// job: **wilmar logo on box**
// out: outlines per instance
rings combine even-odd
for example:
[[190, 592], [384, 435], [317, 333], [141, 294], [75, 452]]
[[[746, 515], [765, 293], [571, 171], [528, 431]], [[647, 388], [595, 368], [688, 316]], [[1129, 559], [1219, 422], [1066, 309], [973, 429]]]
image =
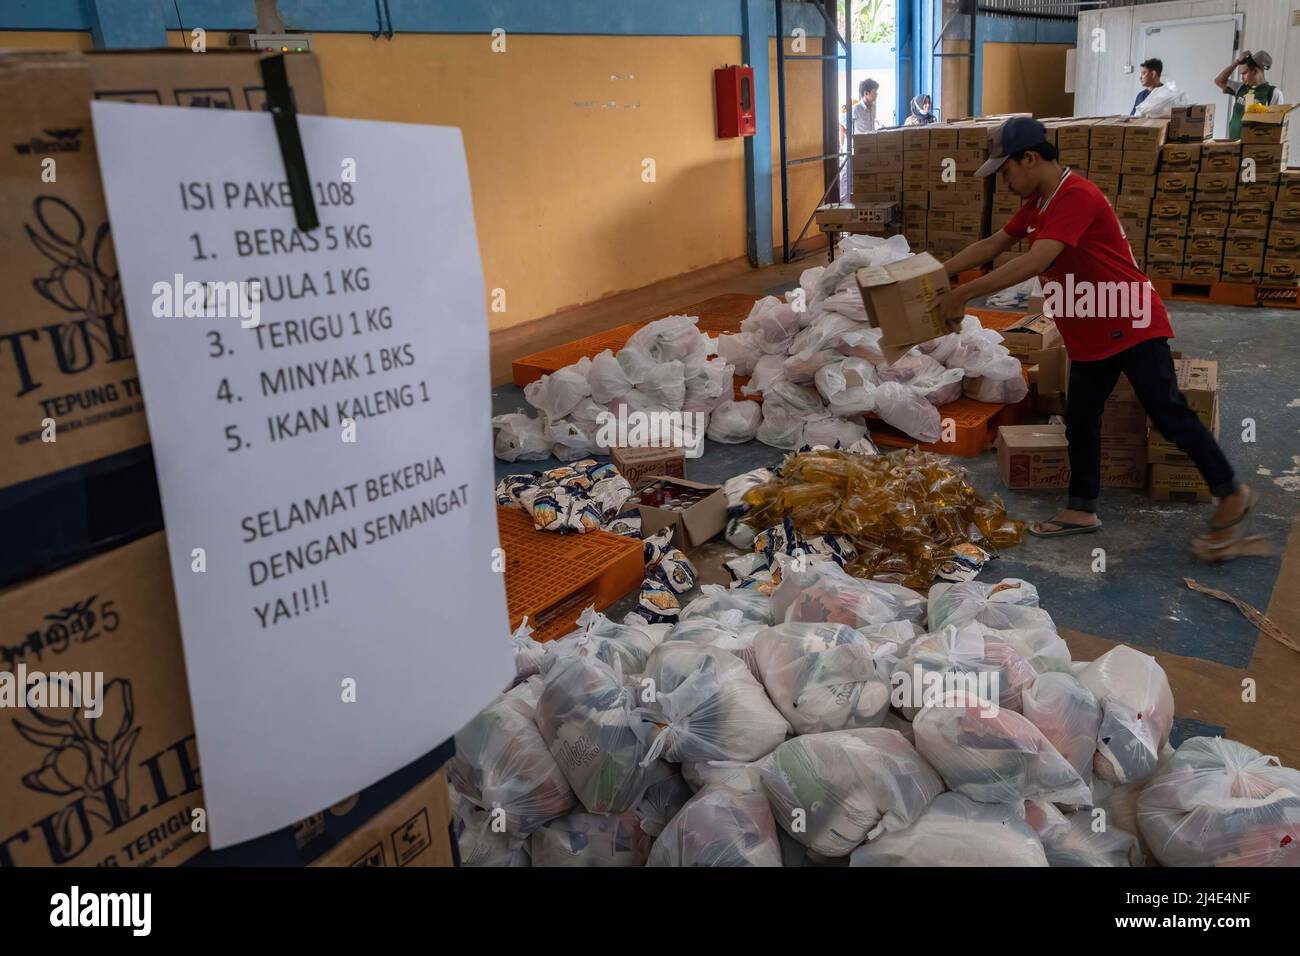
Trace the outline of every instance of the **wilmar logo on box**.
[[45, 129], [41, 131], [50, 139], [45, 139], [38, 135], [33, 135], [29, 140], [14, 143], [14, 149], [21, 155], [48, 155], [53, 153], [80, 152], [82, 143], [81, 136], [83, 129], [79, 127], [66, 129]]

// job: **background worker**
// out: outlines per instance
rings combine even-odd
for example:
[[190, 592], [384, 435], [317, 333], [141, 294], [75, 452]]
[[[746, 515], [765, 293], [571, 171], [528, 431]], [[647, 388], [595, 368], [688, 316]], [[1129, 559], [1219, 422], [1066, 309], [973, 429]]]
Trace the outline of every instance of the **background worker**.
[[1139, 81], [1142, 87], [1135, 100], [1130, 115], [1136, 115], [1137, 109], [1151, 94], [1153, 90], [1163, 86], [1161, 77], [1163, 69], [1162, 61], [1157, 58], [1150, 58], [1140, 64]]
[[1071, 475], [1067, 505], [1051, 521], [1034, 523], [1028, 530], [1041, 538], [1096, 532], [1102, 525], [1096, 514], [1100, 489], [1101, 427], [1104, 404], [1123, 372], [1159, 432], [1193, 459], [1218, 502], [1209, 531], [1197, 540], [1207, 550], [1223, 549], [1238, 539], [1243, 521], [1254, 502], [1254, 494], [1234, 477], [1233, 469], [1214, 438], [1180, 394], [1168, 341], [1173, 335], [1165, 307], [1137, 266], [1118, 220], [1102, 192], [1084, 177], [1061, 165], [1041, 123], [1027, 116], [1006, 120], [990, 137], [990, 158], [976, 173], [985, 177], [1000, 171], [1008, 188], [1025, 201], [1015, 216], [995, 235], [970, 244], [945, 264], [950, 277], [988, 262], [1024, 238], [1030, 242], [1029, 251], [976, 280], [948, 291], [940, 302], [941, 313], [951, 329], [958, 330], [968, 301], [1038, 276], [1047, 295], [1052, 288], [1107, 288], [1112, 283], [1149, 292], [1149, 296], [1126, 295], [1117, 315], [1096, 315], [1093, 309], [1076, 314], [1068, 300], [1054, 317], [1072, 362], [1068, 390], [1066, 424]]
[[[876, 130], [876, 103], [878, 95], [879, 83], [869, 78], [861, 81], [858, 88], [859, 99], [853, 104], [851, 116], [851, 133], [841, 121], [841, 152], [845, 151], [847, 137], [855, 134], [870, 133]], [[841, 170], [841, 202], [849, 203], [851, 194], [850, 186], [851, 174], [850, 164], [846, 161]]]
[[[1229, 121], [1227, 137], [1230, 141], [1240, 139], [1242, 120], [1248, 107], [1253, 104], [1268, 106], [1281, 105], [1283, 101], [1282, 91], [1266, 81], [1265, 72], [1272, 67], [1272, 57], [1265, 51], [1252, 52], [1247, 49], [1215, 78], [1215, 84], [1222, 91], [1234, 97], [1233, 110]], [[1240, 66], [1240, 79], [1231, 79], [1231, 73]]]
[[931, 98], [929, 94], [920, 94], [912, 98], [909, 104], [909, 117], [904, 121], [904, 126], [921, 126], [930, 125], [936, 122], [936, 117], [932, 110]]

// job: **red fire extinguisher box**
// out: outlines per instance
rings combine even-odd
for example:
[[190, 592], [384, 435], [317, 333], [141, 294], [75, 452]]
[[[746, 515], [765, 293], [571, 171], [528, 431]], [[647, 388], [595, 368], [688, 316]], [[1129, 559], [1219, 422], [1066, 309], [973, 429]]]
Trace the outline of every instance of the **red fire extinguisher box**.
[[753, 69], [748, 66], [729, 66], [715, 70], [715, 90], [718, 131], [718, 138], [726, 138], [755, 135], [756, 129], [753, 89]]

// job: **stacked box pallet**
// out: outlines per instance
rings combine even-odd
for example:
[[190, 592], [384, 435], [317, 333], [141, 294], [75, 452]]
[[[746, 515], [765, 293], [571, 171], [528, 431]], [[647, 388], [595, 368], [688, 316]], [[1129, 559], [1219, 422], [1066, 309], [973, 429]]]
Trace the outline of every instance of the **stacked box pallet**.
[[988, 157], [988, 138], [992, 123], [971, 121], [929, 126], [928, 169], [927, 249], [942, 262], [970, 243], [989, 234], [989, 212], [993, 186], [992, 177], [980, 178], [974, 174]]
[[[1300, 277], [1300, 235], [1295, 227], [1296, 215], [1292, 204], [1300, 200], [1300, 170], [1286, 169], [1289, 162], [1289, 112], [1284, 112], [1278, 122], [1255, 122], [1248, 111], [1242, 123], [1242, 159], [1253, 174], [1254, 183], [1242, 182], [1239, 188], [1237, 226], [1239, 233], [1263, 240], [1264, 253], [1259, 278], [1262, 284], [1295, 287]], [[1248, 204], [1241, 194], [1253, 189], [1260, 193]], [[1271, 192], [1271, 199], [1265, 199], [1265, 191]]]
[[[1164, 501], [1209, 501], [1211, 496], [1197, 469], [1188, 456], [1163, 438], [1148, 422], [1147, 456], [1148, 468], [1148, 492], [1153, 499]], [[1217, 384], [1217, 363], [1211, 360], [1180, 358], [1175, 360], [1177, 383], [1181, 393], [1204, 424], [1218, 437], [1220, 424]]]
[[903, 233], [912, 249], [916, 251], [928, 249], [929, 171], [930, 127], [925, 126], [905, 127], [902, 131], [903, 165], [903, 191], [902, 195]]
[[1300, 279], [1300, 169], [1290, 169], [1280, 172], [1277, 197], [1274, 207], [1266, 244], [1264, 273], [1263, 280], [1267, 283], [1283, 284], [1288, 282], [1293, 285]]
[[884, 130], [866, 134], [855, 134], [854, 141], [852, 196], [854, 203], [886, 202], [897, 202], [902, 209], [903, 174], [902, 130]]

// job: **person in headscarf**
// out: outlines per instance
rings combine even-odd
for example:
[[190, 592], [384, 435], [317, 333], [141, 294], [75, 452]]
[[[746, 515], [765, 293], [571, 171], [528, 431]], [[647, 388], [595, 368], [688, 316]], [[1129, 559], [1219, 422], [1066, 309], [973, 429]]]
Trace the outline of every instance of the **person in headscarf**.
[[936, 118], [931, 109], [931, 97], [927, 94], [919, 94], [910, 100], [910, 115], [905, 121], [904, 126], [921, 126], [936, 123]]

